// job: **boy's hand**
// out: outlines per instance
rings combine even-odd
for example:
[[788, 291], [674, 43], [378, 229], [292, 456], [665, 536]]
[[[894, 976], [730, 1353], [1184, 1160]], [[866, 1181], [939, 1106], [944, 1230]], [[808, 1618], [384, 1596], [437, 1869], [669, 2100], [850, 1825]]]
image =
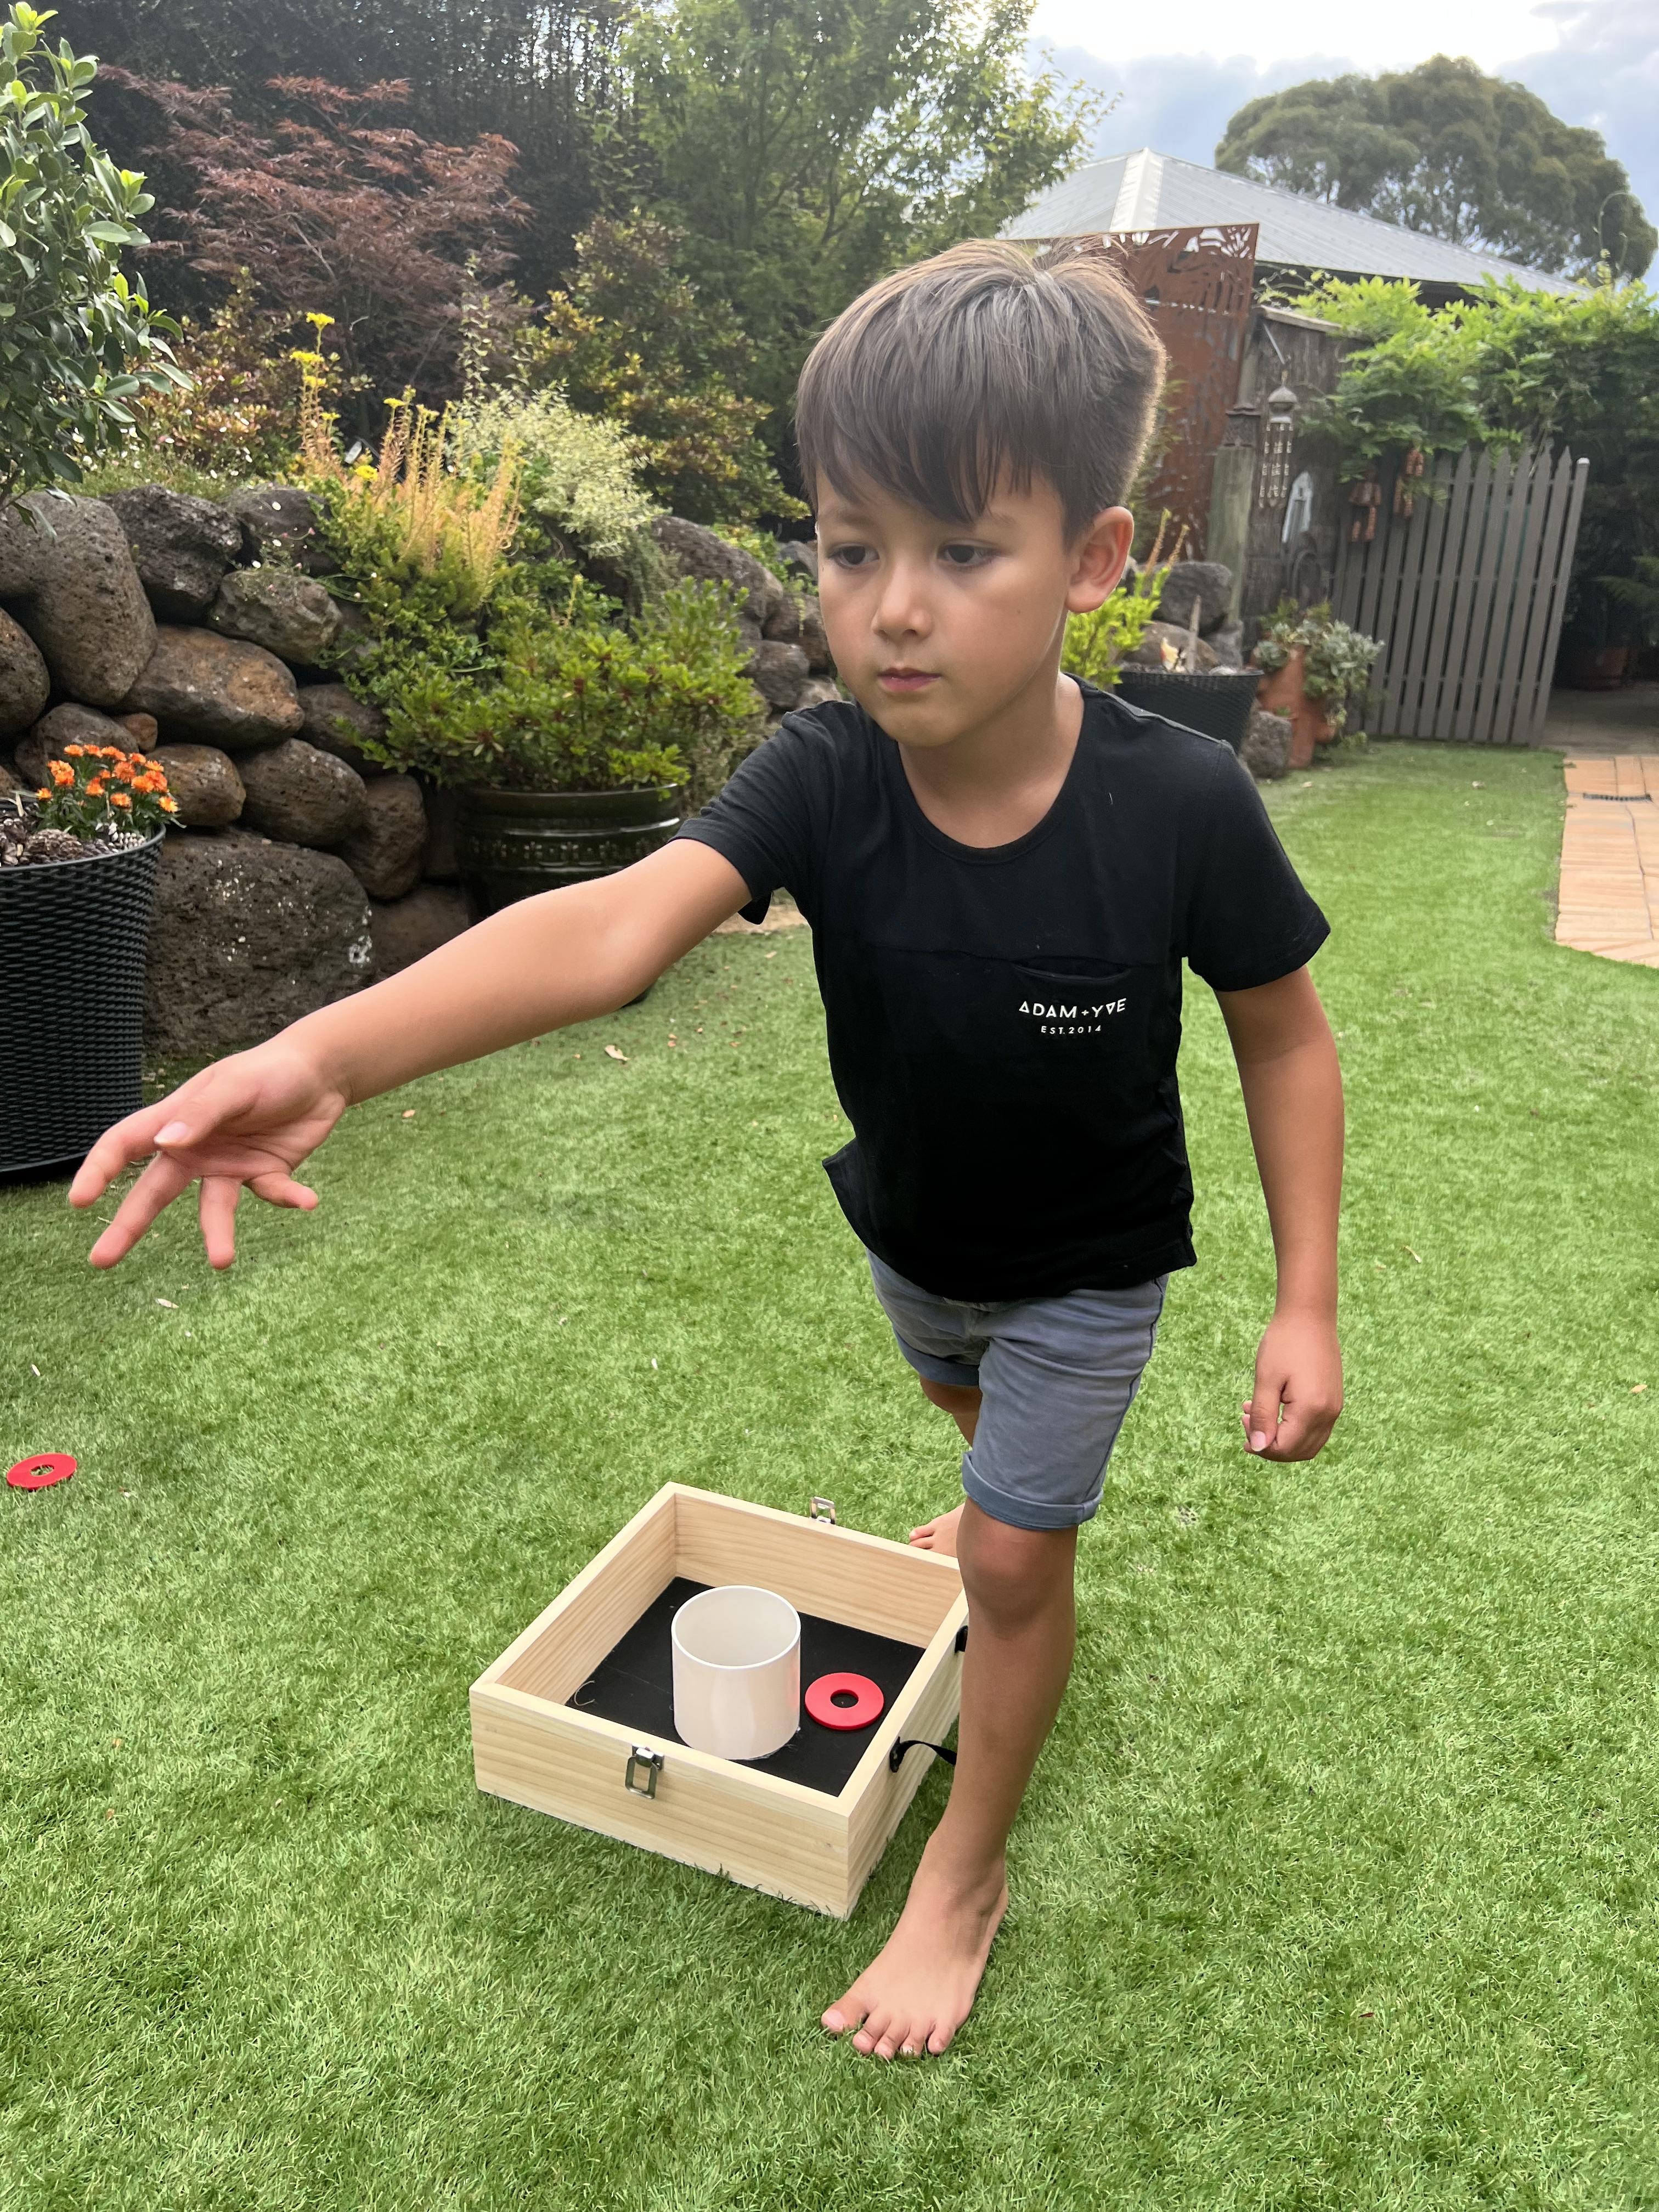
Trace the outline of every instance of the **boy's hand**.
[[155, 1154], [90, 1252], [91, 1265], [112, 1267], [132, 1248], [162, 1210], [198, 1177], [201, 1182], [199, 1216], [207, 1256], [215, 1268], [228, 1267], [234, 1257], [234, 1218], [244, 1182], [268, 1203], [306, 1210], [315, 1208], [318, 1194], [293, 1179], [292, 1170], [324, 1140], [349, 1103], [343, 1093], [324, 1079], [306, 1053], [283, 1036], [265, 1045], [228, 1058], [199, 1073], [162, 1100], [112, 1127], [88, 1154], [70, 1186], [70, 1203], [82, 1208], [94, 1204], [125, 1166]]
[[1307, 1460], [1316, 1455], [1328, 1438], [1343, 1405], [1341, 1357], [1334, 1322], [1315, 1315], [1277, 1314], [1263, 1335], [1258, 1352], [1254, 1396], [1243, 1406], [1243, 1426], [1247, 1449], [1260, 1456], [1278, 1461]]

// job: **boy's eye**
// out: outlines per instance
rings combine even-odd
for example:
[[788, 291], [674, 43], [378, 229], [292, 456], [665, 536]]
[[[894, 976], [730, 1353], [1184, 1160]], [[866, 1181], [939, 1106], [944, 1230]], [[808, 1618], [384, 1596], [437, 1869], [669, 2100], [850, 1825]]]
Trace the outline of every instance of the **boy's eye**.
[[[981, 564], [981, 561], [990, 557], [990, 549], [965, 543], [956, 543], [941, 547], [940, 552], [947, 565], [963, 569]], [[873, 548], [859, 544], [847, 544], [832, 549], [829, 557], [833, 563], [856, 571], [872, 564], [862, 556], [873, 555]]]

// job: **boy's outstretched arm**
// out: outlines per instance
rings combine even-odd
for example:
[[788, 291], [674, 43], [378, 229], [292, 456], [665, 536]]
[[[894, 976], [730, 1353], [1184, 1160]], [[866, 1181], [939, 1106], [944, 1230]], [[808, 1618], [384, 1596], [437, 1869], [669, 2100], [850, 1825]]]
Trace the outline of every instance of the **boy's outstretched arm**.
[[1234, 1051], [1273, 1239], [1278, 1285], [1274, 1314], [1259, 1348], [1253, 1398], [1243, 1412], [1247, 1448], [1269, 1459], [1301, 1460], [1314, 1457], [1327, 1440], [1342, 1407], [1342, 1371], [1337, 1331], [1337, 1231], [1343, 1158], [1344, 1110], [1340, 1071], [1328, 1024], [1309, 970], [1305, 968], [1255, 989], [1217, 994]]
[[293, 1170], [325, 1139], [346, 1108], [420, 1076], [624, 1006], [751, 896], [738, 870], [707, 844], [683, 838], [614, 875], [527, 899], [504, 908], [393, 977], [301, 1018], [264, 1044], [214, 1063], [159, 1102], [112, 1127], [89, 1153], [70, 1188], [71, 1204], [89, 1206], [127, 1165], [155, 1154], [88, 1255], [101, 1268], [121, 1260], [167, 1204], [199, 1177], [201, 1226], [209, 1260], [222, 1268], [234, 1259], [234, 1215], [244, 1183], [269, 1202], [310, 1210], [317, 1195], [294, 1180]]

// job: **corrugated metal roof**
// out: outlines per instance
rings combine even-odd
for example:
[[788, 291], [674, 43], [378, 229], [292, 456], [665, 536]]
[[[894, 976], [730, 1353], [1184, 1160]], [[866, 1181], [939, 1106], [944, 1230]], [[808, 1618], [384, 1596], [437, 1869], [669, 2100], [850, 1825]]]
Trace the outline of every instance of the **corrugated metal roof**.
[[999, 234], [1010, 240], [1229, 222], [1259, 224], [1258, 261], [1341, 274], [1379, 276], [1474, 288], [1486, 276], [1516, 277], [1530, 289], [1565, 294], [1572, 290], [1569, 280], [1376, 219], [1272, 188], [1248, 179], [1144, 149], [1096, 161], [1048, 190]]

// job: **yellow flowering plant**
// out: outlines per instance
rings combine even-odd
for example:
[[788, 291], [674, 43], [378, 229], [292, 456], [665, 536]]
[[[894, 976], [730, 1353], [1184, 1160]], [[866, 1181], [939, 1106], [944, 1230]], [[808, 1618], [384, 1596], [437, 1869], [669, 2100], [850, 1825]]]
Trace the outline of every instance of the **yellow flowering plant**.
[[117, 747], [68, 744], [60, 757], [46, 761], [47, 784], [39, 789], [38, 828], [58, 830], [84, 841], [149, 836], [178, 811], [161, 763], [137, 751], [126, 752]]

